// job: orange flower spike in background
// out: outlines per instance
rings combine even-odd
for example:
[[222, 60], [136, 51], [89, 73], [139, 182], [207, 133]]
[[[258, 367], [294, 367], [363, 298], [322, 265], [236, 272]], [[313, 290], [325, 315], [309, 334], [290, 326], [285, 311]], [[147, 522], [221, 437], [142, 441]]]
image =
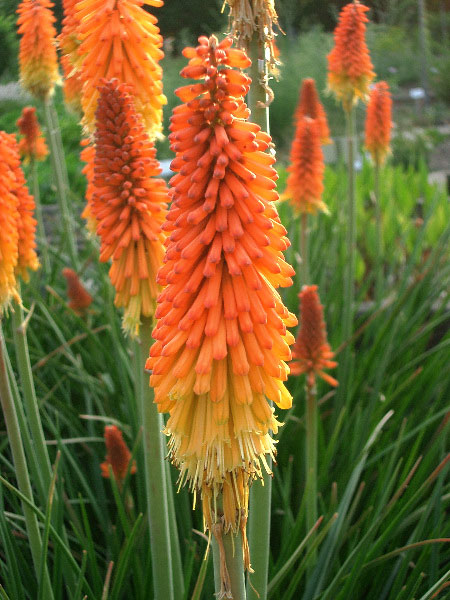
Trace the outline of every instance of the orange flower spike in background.
[[82, 103], [84, 114], [83, 123], [89, 132], [93, 131], [95, 124], [95, 114], [98, 97], [98, 87], [102, 78], [110, 79], [114, 78], [133, 86], [132, 94], [134, 98], [137, 112], [142, 115], [147, 131], [152, 139], [161, 133], [162, 125], [162, 107], [167, 101], [162, 92], [162, 69], [159, 62], [163, 56], [162, 48], [162, 38], [156, 25], [157, 19], [142, 8], [143, 4], [158, 8], [164, 3], [160, 0], [82, 0], [76, 4], [76, 16], [80, 23], [79, 34], [81, 41], [79, 52], [82, 61], [80, 76], [83, 82]]
[[78, 114], [82, 113], [81, 100], [82, 82], [80, 78], [79, 67], [80, 69], [81, 61], [78, 51], [79, 46], [81, 42], [78, 36], [78, 32], [79, 22], [76, 16], [76, 5], [78, 0], [63, 0], [64, 17], [62, 23], [62, 29], [58, 39], [59, 46], [61, 53], [61, 62], [64, 78], [63, 83], [64, 99], [67, 106], [74, 112]]
[[131, 474], [136, 472], [135, 460], [130, 467], [131, 454], [123, 438], [122, 432], [115, 425], [105, 426], [104, 435], [107, 454], [104, 462], [100, 464], [102, 476], [106, 478], [110, 478], [110, 467], [119, 486], [123, 483], [129, 469]]
[[316, 374], [334, 387], [338, 385], [338, 381], [326, 373], [322, 369], [336, 368], [337, 364], [333, 359], [334, 355], [327, 341], [326, 327], [323, 316], [323, 309], [317, 291], [317, 285], [304, 286], [299, 295], [300, 301], [300, 327], [297, 339], [292, 349], [293, 360], [290, 364], [291, 375], [298, 375], [306, 373], [309, 387], [314, 386]]
[[15, 274], [18, 258], [18, 224], [19, 216], [17, 195], [13, 192], [17, 184], [14, 169], [17, 159], [15, 148], [15, 137], [0, 130], [0, 314], [7, 308], [12, 299], [20, 302]]
[[383, 81], [375, 83], [371, 91], [367, 111], [365, 127], [365, 146], [370, 153], [375, 164], [382, 165], [385, 161], [387, 155], [390, 151], [390, 144], [392, 125], [392, 101], [388, 84]]
[[164, 288], [158, 299], [157, 323], [147, 368], [152, 370], [151, 381], [159, 411], [171, 413], [165, 431], [170, 435], [169, 452], [172, 461], [181, 471], [180, 482], [188, 482], [194, 493], [201, 492], [206, 526], [211, 529], [217, 495], [223, 493], [224, 531], [243, 529], [247, 515], [248, 482], [261, 474], [261, 464], [267, 468], [266, 457], [274, 455], [274, 444], [269, 432], [277, 433], [278, 424], [268, 398], [284, 409], [290, 408], [292, 399], [284, 384], [288, 374], [289, 346], [295, 340], [285, 327], [296, 325], [296, 319], [285, 307], [276, 288], [290, 286], [294, 269], [284, 261], [283, 251], [290, 245], [273, 203], [278, 199], [273, 156], [266, 154], [271, 139], [258, 125], [248, 122], [249, 111], [243, 101], [251, 80], [238, 70], [249, 66], [250, 62], [244, 52], [231, 47], [231, 38], [219, 42], [214, 37], [199, 37], [199, 47], [185, 49], [183, 53], [190, 61], [180, 75], [199, 80], [175, 91], [184, 104], [175, 107], [171, 121], [171, 148], [177, 154], [170, 167], [177, 173], [171, 181], [172, 202], [164, 228], [168, 234], [165, 262], [157, 277]]
[[299, 121], [303, 117], [309, 117], [316, 121], [320, 136], [321, 144], [327, 144], [331, 143], [329, 129], [325, 111], [320, 101], [314, 79], [310, 78], [305, 78], [302, 82], [299, 101], [295, 115], [296, 121]]
[[51, 8], [54, 4], [48, 0], [22, 0], [17, 10], [19, 17], [17, 22], [19, 27], [18, 31], [21, 36], [19, 57], [20, 73], [20, 78], [23, 88], [39, 99], [44, 100], [53, 93], [55, 84], [59, 81], [55, 36], [56, 32], [54, 25], [55, 20]]
[[156, 177], [162, 172], [156, 157], [156, 151], [145, 130], [140, 117], [136, 112], [132, 98], [128, 92], [130, 87], [115, 80], [101, 84], [96, 118], [94, 173], [91, 206], [91, 213], [97, 224], [97, 233], [101, 238], [100, 260], [105, 262], [111, 259], [110, 278], [116, 290], [115, 305], [125, 308], [123, 323], [125, 330], [132, 334], [138, 334], [141, 317], [153, 317], [159, 287], [156, 282], [156, 274], [163, 261], [165, 235], [161, 228], [165, 218], [169, 191], [164, 180]]
[[289, 198], [293, 207], [297, 212], [315, 214], [319, 211], [329, 212], [327, 207], [322, 198], [323, 191], [324, 159], [322, 150], [318, 122], [308, 117], [301, 116], [297, 121], [295, 137], [292, 144], [290, 159], [290, 165], [287, 169], [289, 173], [283, 198]]
[[78, 314], [83, 314], [93, 301], [92, 297], [81, 282], [76, 272], [70, 268], [63, 268], [62, 273], [66, 280], [67, 284], [67, 295], [70, 301], [68, 305], [72, 310]]
[[95, 147], [90, 142], [89, 138], [81, 140], [80, 144], [83, 148], [80, 154], [81, 160], [86, 163], [81, 172], [86, 176], [87, 183], [85, 195], [86, 203], [84, 210], [81, 214], [82, 218], [86, 220], [86, 227], [91, 234], [96, 234], [97, 223], [92, 213], [92, 203], [94, 188], [93, 180], [94, 176]]
[[369, 86], [375, 75], [365, 39], [366, 24], [368, 20], [366, 13], [370, 8], [357, 2], [353, 2], [343, 7], [340, 14], [338, 23], [334, 33], [335, 45], [328, 57], [328, 86], [342, 102], [345, 110], [349, 111], [358, 99], [366, 100], [369, 94]]
[[28, 106], [23, 108], [21, 117], [17, 121], [19, 132], [23, 137], [19, 140], [19, 150], [21, 155], [24, 159], [25, 164], [32, 160], [43, 161], [48, 154], [48, 149], [40, 128], [36, 115], [36, 111], [35, 107]]

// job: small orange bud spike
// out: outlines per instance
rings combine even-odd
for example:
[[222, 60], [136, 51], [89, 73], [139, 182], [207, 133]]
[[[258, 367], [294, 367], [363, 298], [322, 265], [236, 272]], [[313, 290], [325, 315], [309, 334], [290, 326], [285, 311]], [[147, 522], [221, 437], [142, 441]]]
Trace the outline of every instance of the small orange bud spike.
[[78, 52], [81, 58], [80, 76], [83, 83], [82, 94], [82, 105], [84, 113], [83, 123], [88, 132], [92, 132], [95, 125], [95, 114], [98, 98], [98, 86], [103, 78], [110, 79], [115, 78], [132, 86], [132, 92], [137, 112], [141, 114], [148, 134], [153, 139], [161, 133], [162, 125], [162, 107], [167, 101], [162, 92], [162, 69], [158, 62], [163, 58], [162, 45], [162, 37], [156, 24], [158, 19], [144, 10], [143, 5], [158, 7], [163, 5], [162, 0], [117, 0], [105, 2], [105, 0], [85, 0], [76, 4], [76, 17], [80, 23], [78, 30], [78, 36], [81, 42]]
[[388, 85], [385, 81], [380, 81], [374, 85], [371, 91], [367, 111], [365, 129], [365, 145], [372, 157], [373, 162], [377, 165], [383, 164], [390, 149], [390, 143], [392, 124], [392, 101]]
[[127, 85], [112, 80], [101, 84], [96, 119], [94, 172], [91, 206], [91, 213], [97, 223], [97, 233], [101, 238], [100, 261], [105, 262], [112, 258], [112, 264], [109, 274], [116, 291], [115, 305], [125, 308], [123, 323], [124, 329], [131, 334], [138, 334], [141, 317], [153, 317], [159, 287], [156, 282], [156, 274], [163, 260], [165, 235], [161, 228], [165, 218], [169, 191], [164, 180], [156, 177], [161, 171], [156, 155], [156, 151], [145, 130], [141, 118], [137, 113]]
[[29, 106], [23, 108], [21, 117], [17, 121], [19, 132], [23, 137], [19, 142], [19, 150], [21, 155], [24, 159], [25, 164], [32, 160], [41, 161], [45, 159], [48, 154], [48, 149], [41, 131], [36, 115], [36, 108]]
[[66, 279], [67, 285], [67, 295], [70, 301], [67, 305], [78, 314], [83, 314], [85, 311], [91, 304], [93, 300], [92, 296], [88, 293], [84, 286], [81, 282], [76, 272], [70, 268], [63, 268], [62, 273]]
[[130, 468], [131, 454], [123, 438], [122, 432], [115, 425], [105, 426], [104, 435], [107, 452], [105, 460], [100, 466], [103, 478], [110, 478], [110, 473], [109, 468], [111, 467], [114, 476], [119, 486], [122, 485], [129, 468], [131, 474], [136, 473], [136, 465], [134, 460]]
[[21, 36], [19, 58], [21, 83], [23, 88], [39, 99], [44, 100], [53, 93], [55, 84], [59, 81], [55, 36], [56, 30], [53, 24], [56, 20], [51, 10], [54, 4], [48, 0], [22, 0], [17, 10], [19, 17], [17, 22], [19, 27], [18, 31]]
[[323, 316], [323, 309], [317, 291], [317, 285], [304, 286], [299, 295], [300, 301], [300, 329], [295, 343], [292, 349], [293, 360], [290, 364], [291, 374], [298, 375], [306, 373], [309, 387], [314, 386], [316, 374], [334, 387], [338, 385], [337, 380], [325, 373], [323, 369], [336, 368], [337, 364], [333, 359], [334, 355], [327, 341], [326, 327]]
[[319, 132], [321, 144], [327, 144], [331, 143], [329, 129], [325, 112], [318, 95], [314, 79], [310, 78], [303, 79], [301, 88], [299, 101], [295, 115], [296, 120], [298, 121], [303, 117], [308, 117], [316, 121]]
[[338, 23], [334, 33], [335, 45], [328, 57], [328, 86], [343, 103], [344, 110], [348, 112], [359, 99], [366, 101], [369, 94], [369, 86], [375, 75], [365, 39], [366, 24], [368, 20], [366, 13], [370, 8], [358, 2], [352, 2], [343, 7], [340, 14]]
[[289, 198], [295, 210], [301, 213], [309, 213], [316, 214], [319, 210], [328, 213], [328, 209], [322, 199], [323, 188], [324, 160], [321, 145], [318, 122], [308, 117], [301, 116], [297, 122], [296, 131], [291, 150], [291, 163], [288, 169], [289, 174], [283, 198]]

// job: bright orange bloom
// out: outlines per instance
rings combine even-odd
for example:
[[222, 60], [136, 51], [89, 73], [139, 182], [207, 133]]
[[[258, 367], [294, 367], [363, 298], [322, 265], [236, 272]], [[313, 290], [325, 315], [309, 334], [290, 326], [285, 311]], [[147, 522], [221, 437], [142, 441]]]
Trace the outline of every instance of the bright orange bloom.
[[289, 173], [283, 198], [289, 198], [294, 209], [300, 213], [310, 213], [315, 214], [319, 211], [330, 212], [322, 199], [323, 188], [324, 160], [321, 145], [318, 122], [308, 117], [300, 117], [297, 123], [295, 137], [292, 144], [290, 160], [291, 164], [287, 169]]
[[162, 92], [162, 70], [159, 62], [163, 56], [162, 48], [162, 38], [156, 25], [157, 19], [142, 8], [143, 4], [155, 7], [163, 6], [162, 0], [80, 0], [76, 6], [76, 16], [80, 23], [79, 36], [81, 43], [79, 53], [82, 58], [80, 76], [83, 82], [82, 103], [84, 114], [83, 123], [89, 131], [93, 131], [95, 123], [94, 117], [98, 98], [98, 86], [102, 78], [110, 79], [114, 78], [133, 86], [132, 94], [135, 100], [136, 109], [142, 116], [147, 130], [152, 139], [162, 131], [162, 107], [167, 101]]
[[76, 16], [76, 12], [75, 8], [78, 0], [63, 0], [64, 17], [62, 23], [63, 27], [58, 37], [59, 47], [61, 51], [61, 63], [64, 77], [63, 84], [64, 97], [66, 105], [75, 113], [82, 113], [81, 100], [82, 83], [79, 73], [79, 69], [81, 62], [78, 52], [80, 41], [78, 34], [79, 21]]
[[14, 147], [15, 139], [13, 135], [6, 134], [4, 131], [0, 131], [0, 314], [6, 309], [13, 298], [20, 303], [15, 272], [18, 259], [18, 221], [19, 217], [17, 196], [14, 192], [16, 185], [16, 176], [14, 172], [14, 167], [17, 161], [17, 155]]
[[116, 291], [115, 305], [125, 307], [124, 326], [126, 331], [137, 334], [141, 317], [153, 316], [159, 287], [156, 282], [156, 274], [163, 260], [165, 235], [160, 227], [165, 220], [168, 197], [167, 185], [163, 179], [155, 178], [161, 171], [154, 146], [144, 129], [142, 121], [136, 111], [127, 85], [112, 80], [101, 84], [96, 119], [94, 173], [91, 212], [97, 223], [97, 233], [101, 238], [100, 261], [105, 262], [112, 258], [112, 264], [109, 274]]
[[364, 100], [368, 97], [370, 84], [375, 75], [365, 39], [366, 23], [368, 19], [365, 13], [370, 9], [358, 2], [352, 2], [343, 7], [340, 14], [339, 21], [334, 33], [335, 45], [328, 57], [328, 86], [342, 102], [345, 110], [349, 111], [352, 105], [357, 102], [358, 98]]
[[184, 56], [191, 59], [180, 75], [199, 80], [179, 89], [175, 93], [184, 103], [174, 109], [171, 121], [171, 148], [177, 154], [170, 167], [178, 173], [171, 180], [172, 203], [164, 228], [169, 234], [165, 262], [158, 275], [158, 281], [165, 287], [158, 299], [157, 323], [147, 368], [152, 369], [151, 382], [159, 412], [170, 412], [167, 428], [171, 460], [181, 471], [181, 481], [188, 481], [191, 489], [202, 494], [205, 523], [211, 529], [216, 496], [223, 492], [224, 530], [243, 528], [247, 514], [248, 482], [261, 474], [261, 462], [267, 469], [266, 456], [274, 455], [274, 444], [268, 431], [277, 432], [278, 424], [268, 398], [282, 408], [290, 408], [292, 398], [283, 383], [288, 376], [289, 345], [295, 340], [285, 327], [295, 325], [296, 319], [285, 307], [276, 288], [290, 286], [294, 269], [284, 261], [283, 251], [290, 245], [273, 202], [278, 199], [273, 156], [265, 153], [272, 138], [248, 120], [249, 112], [243, 100], [251, 80], [237, 69], [249, 67], [250, 61], [243, 51], [231, 47], [232, 41], [228, 37], [220, 43], [213, 37], [199, 37], [199, 47], [184, 49]]
[[53, 93], [55, 85], [59, 79], [55, 38], [56, 32], [54, 25], [55, 19], [50, 8], [55, 5], [48, 0], [22, 0], [17, 10], [19, 15], [18, 22], [19, 27], [18, 31], [21, 35], [19, 59], [20, 67], [20, 77], [22, 86], [34, 96], [43, 100]]
[[131, 454], [123, 438], [122, 432], [114, 425], [105, 427], [104, 433], [105, 443], [107, 450], [107, 454], [104, 462], [100, 465], [103, 478], [110, 478], [109, 468], [111, 467], [114, 476], [118, 484], [121, 485], [127, 474], [129, 469], [131, 474], [136, 473], [136, 465], [134, 460], [130, 468]]
[[392, 124], [392, 101], [388, 85], [385, 81], [380, 81], [374, 85], [371, 91], [368, 106], [365, 127], [365, 146], [369, 151], [375, 164], [380, 165], [384, 163], [386, 156], [390, 151], [390, 143]]
[[338, 385], [337, 380], [325, 373], [323, 369], [337, 367], [337, 362], [330, 360], [335, 356], [327, 341], [326, 327], [323, 316], [323, 309], [317, 291], [318, 285], [304, 286], [299, 295], [300, 301], [300, 328], [296, 342], [292, 349], [292, 356], [294, 360], [290, 363], [291, 375], [307, 374], [308, 385], [312, 387], [315, 383], [315, 375], [319, 376], [334, 387]]
[[94, 145], [90, 144], [90, 140], [88, 138], [81, 140], [80, 144], [83, 148], [80, 154], [81, 160], [86, 163], [81, 172], [85, 175], [87, 181], [86, 194], [85, 192], [86, 203], [85, 207], [81, 215], [84, 220], [85, 218], [87, 228], [90, 233], [95, 234], [97, 227], [97, 223], [95, 218], [92, 213], [92, 201], [94, 189], [93, 179], [94, 177], [94, 171], [95, 149]]
[[299, 101], [295, 115], [296, 121], [297, 121], [306, 116], [316, 121], [322, 145], [331, 143], [330, 134], [325, 111], [320, 101], [317, 91], [314, 79], [310, 78], [305, 78], [302, 82]]
[[29, 106], [22, 109], [22, 115], [17, 121], [19, 132], [23, 137], [19, 142], [19, 150], [22, 157], [24, 157], [24, 162], [27, 163], [31, 160], [41, 161], [45, 159], [48, 154], [48, 149], [40, 128], [36, 115], [36, 108]]
[[67, 295], [70, 301], [67, 305], [78, 314], [82, 314], [91, 304], [93, 300], [92, 296], [87, 291], [74, 270], [70, 268], [63, 268], [62, 273], [66, 280], [67, 284]]

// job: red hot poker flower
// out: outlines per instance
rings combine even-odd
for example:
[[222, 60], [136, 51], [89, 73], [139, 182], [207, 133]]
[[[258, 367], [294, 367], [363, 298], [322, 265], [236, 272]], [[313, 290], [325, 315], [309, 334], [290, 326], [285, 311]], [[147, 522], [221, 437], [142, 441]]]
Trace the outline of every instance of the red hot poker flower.
[[358, 98], [365, 100], [369, 93], [369, 86], [375, 75], [365, 39], [366, 24], [368, 20], [366, 13], [370, 8], [357, 2], [352, 2], [343, 7], [340, 14], [338, 23], [334, 33], [335, 45], [328, 57], [328, 86], [342, 102], [345, 110], [349, 111], [353, 104], [357, 102]]
[[136, 112], [132, 98], [128, 92], [129, 87], [114, 80], [103, 83], [99, 89], [99, 99], [96, 118], [94, 173], [91, 212], [97, 223], [97, 233], [101, 238], [100, 261], [105, 262], [112, 258], [112, 264], [109, 274], [116, 291], [115, 305], [125, 308], [123, 323], [126, 332], [138, 334], [141, 317], [153, 317], [159, 287], [156, 282], [156, 274], [163, 260], [165, 235], [161, 228], [166, 216], [168, 193], [165, 181], [156, 177], [161, 171], [156, 155], [156, 151], [145, 130], [141, 118]]
[[114, 476], [118, 484], [122, 484], [127, 474], [129, 467], [132, 474], [136, 472], [135, 460], [130, 468], [131, 454], [123, 438], [122, 432], [115, 425], [105, 426], [104, 435], [107, 452], [105, 460], [100, 466], [103, 477], [108, 478], [111, 476], [109, 470], [111, 466]]
[[388, 85], [385, 81], [380, 81], [374, 85], [371, 91], [368, 106], [365, 127], [365, 146], [369, 151], [375, 164], [379, 165], [383, 164], [390, 149], [390, 143], [392, 124], [392, 101]]
[[41, 131], [36, 115], [36, 111], [35, 107], [28, 106], [23, 108], [21, 117], [17, 121], [19, 132], [23, 137], [19, 142], [19, 149], [20, 153], [24, 158], [24, 162], [27, 163], [32, 160], [43, 161], [48, 154], [48, 149]]
[[291, 375], [299, 375], [305, 372], [309, 387], [314, 386], [316, 374], [334, 387], [338, 385], [337, 380], [325, 373], [323, 369], [336, 367], [337, 363], [331, 359], [335, 356], [327, 341], [326, 328], [323, 316], [323, 309], [317, 291], [317, 285], [304, 286], [299, 295], [300, 301], [300, 328], [297, 339], [292, 349], [293, 360], [290, 364]]
[[289, 198], [294, 209], [300, 213], [309, 213], [316, 214], [319, 210], [328, 213], [328, 209], [322, 199], [323, 188], [324, 160], [321, 145], [318, 122], [308, 117], [300, 117], [297, 123], [295, 136], [292, 146], [290, 159], [291, 163], [288, 169], [289, 174], [283, 198]]
[[63, 0], [64, 17], [62, 23], [63, 27], [58, 37], [59, 47], [61, 51], [61, 61], [64, 77], [63, 87], [65, 103], [74, 113], [82, 113], [81, 102], [82, 82], [80, 78], [79, 68], [82, 62], [78, 53], [78, 49], [81, 43], [78, 35], [78, 31], [80, 23], [76, 15], [76, 8], [77, 0]]
[[300, 94], [299, 102], [296, 110], [295, 117], [298, 122], [303, 117], [308, 117], [316, 121], [322, 145], [331, 143], [330, 134], [325, 111], [320, 101], [317, 91], [314, 79], [310, 78], [304, 78], [302, 84]]
[[243, 528], [246, 519], [249, 480], [260, 476], [267, 455], [273, 455], [275, 447], [268, 431], [277, 432], [278, 425], [267, 397], [283, 409], [291, 406], [291, 397], [284, 384], [293, 336], [285, 329], [297, 322], [284, 306], [276, 288], [290, 286], [293, 269], [284, 261], [283, 252], [289, 244], [274, 205], [277, 198], [273, 157], [265, 153], [271, 138], [248, 120], [249, 112], [243, 100], [251, 80], [237, 69], [249, 67], [250, 62], [243, 51], [233, 48], [231, 39], [227, 38], [220, 43], [213, 37], [199, 37], [199, 47], [185, 49], [183, 53], [190, 61], [180, 74], [198, 81], [175, 91], [184, 104], [175, 108], [171, 121], [171, 146], [176, 155], [171, 167], [177, 173], [171, 180], [172, 203], [164, 228], [169, 235], [164, 263], [157, 277], [164, 288], [158, 299], [157, 322], [147, 367], [153, 371], [151, 381], [159, 411], [170, 413], [167, 428], [171, 460], [181, 470], [180, 481], [187, 481], [193, 491], [201, 493], [206, 526], [212, 528], [216, 496], [223, 493], [224, 530]]
[[56, 32], [54, 25], [55, 20], [51, 8], [54, 4], [48, 0], [22, 0], [17, 10], [19, 17], [17, 22], [19, 26], [18, 32], [21, 36], [19, 58], [21, 82], [24, 88], [37, 98], [43, 100], [53, 93], [55, 85], [59, 79], [55, 38]]
[[80, 144], [83, 148], [80, 154], [81, 160], [86, 163], [81, 172], [85, 175], [87, 181], [87, 185], [85, 194], [86, 204], [84, 209], [81, 215], [84, 220], [85, 218], [87, 228], [90, 233], [95, 234], [97, 227], [97, 223], [92, 213], [92, 205], [94, 189], [94, 185], [93, 181], [94, 177], [94, 171], [95, 149], [94, 145], [90, 144], [90, 138], [86, 138], [81, 140]]
[[92, 296], [87, 291], [74, 270], [70, 268], [64, 268], [62, 272], [63, 276], [66, 278], [67, 286], [67, 295], [70, 301], [68, 305], [75, 313], [82, 314], [90, 306], [93, 300]]

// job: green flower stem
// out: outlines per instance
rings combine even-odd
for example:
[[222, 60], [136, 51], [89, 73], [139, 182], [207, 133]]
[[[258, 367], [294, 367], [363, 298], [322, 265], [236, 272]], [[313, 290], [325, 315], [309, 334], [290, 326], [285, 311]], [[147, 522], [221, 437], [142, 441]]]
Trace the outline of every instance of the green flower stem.
[[[221, 522], [220, 521], [213, 524], [212, 541], [214, 571], [215, 589], [215, 594], [218, 599], [233, 598], [233, 600], [246, 600], [246, 595], [242, 546], [242, 538], [240, 532], [236, 535], [231, 532], [225, 533]], [[221, 495], [217, 500], [217, 507], [222, 506], [222, 498]]]
[[[343, 302], [343, 341], [349, 340], [352, 333], [354, 312], [355, 294], [354, 286], [355, 274], [356, 246], [356, 212], [355, 179], [354, 161], [355, 153], [355, 133], [354, 110], [352, 106], [346, 113], [346, 131], [348, 154], [347, 158], [348, 176], [348, 203], [347, 254], [347, 266]], [[348, 350], [351, 351], [351, 344], [348, 344]]]
[[175, 503], [174, 500], [173, 488], [170, 471], [171, 467], [170, 463], [166, 459], [165, 463], [166, 485], [167, 496], [169, 516], [169, 523], [173, 577], [174, 589], [180, 597], [184, 594], [184, 584], [183, 569], [176, 517]]
[[181, 597], [180, 590], [174, 590], [170, 535], [170, 531], [165, 468], [165, 459], [166, 447], [162, 432], [164, 425], [162, 415], [158, 412], [154, 399], [153, 389], [148, 385], [148, 379], [145, 373], [145, 364], [152, 341], [151, 333], [152, 329], [152, 320], [148, 318], [143, 318], [140, 333], [140, 343], [136, 343], [135, 361], [136, 376], [139, 381], [141, 420], [143, 427], [143, 434], [145, 475], [152, 561], [154, 596], [156, 600], [175, 600]]
[[[6, 361], [6, 348], [1, 323], [0, 321], [0, 399], [13, 459], [19, 491], [32, 503], [33, 499], [31, 484], [15, 407], [7, 374]], [[27, 503], [22, 502], [22, 507], [35, 571], [38, 581], [43, 571], [43, 597], [49, 600], [54, 598], [47, 566], [42, 570], [41, 559], [45, 555], [36, 515]]]
[[300, 249], [301, 259], [301, 286], [309, 284], [309, 265], [308, 242], [308, 215], [305, 211], [301, 215]]
[[[317, 498], [317, 474], [318, 454], [317, 450], [318, 430], [318, 415], [316, 386], [312, 386], [307, 383], [306, 388], [306, 478], [305, 493], [306, 515], [306, 530], [311, 531], [315, 525], [318, 519]], [[310, 564], [311, 568], [316, 561], [317, 555], [317, 549], [314, 549], [311, 555]], [[310, 548], [313, 545], [316, 534], [316, 530], [311, 534], [308, 544]]]
[[69, 258], [74, 269], [77, 270], [79, 266], [74, 233], [72, 225], [72, 219], [68, 204], [67, 193], [67, 184], [65, 174], [65, 163], [64, 155], [58, 140], [57, 132], [52, 115], [52, 103], [51, 99], [47, 99], [44, 103], [45, 111], [45, 115], [52, 167], [54, 174], [60, 213], [62, 221], [64, 241], [66, 246]]
[[31, 434], [32, 443], [39, 466], [39, 470], [42, 480], [42, 484], [44, 496], [41, 500], [45, 505], [47, 494], [52, 478], [52, 470], [40, 417], [33, 379], [29, 355], [23, 309], [21, 305], [15, 302], [13, 308], [12, 318], [13, 334], [18, 368], [22, 389], [27, 420]]
[[[252, 486], [250, 491], [248, 535], [251, 563], [254, 570], [254, 574], [248, 576], [248, 600], [266, 600], [267, 594], [270, 542], [270, 525], [272, 486], [272, 475], [264, 474], [263, 482], [256, 481]], [[264, 49], [258, 39], [256, 32], [250, 42], [249, 53], [252, 63], [249, 74], [252, 79], [252, 83], [250, 88], [248, 102], [251, 113], [250, 120], [258, 125], [269, 134], [269, 110], [267, 106], [267, 95], [263, 84], [267, 73], [267, 67], [264, 60]], [[270, 458], [266, 458], [270, 469], [272, 465]], [[264, 65], [264, 70], [260, 71], [262, 65]]]
[[380, 165], [376, 162], [374, 169], [374, 186], [375, 204], [376, 226], [376, 245], [375, 250], [376, 254], [375, 261], [376, 276], [375, 289], [375, 297], [377, 304], [381, 303], [383, 292], [384, 273], [383, 272], [383, 249], [384, 245], [383, 238], [383, 230], [381, 206], [380, 183]]
[[30, 163], [32, 190], [35, 202], [35, 211], [37, 223], [37, 228], [40, 244], [38, 247], [44, 272], [49, 274], [50, 270], [50, 262], [48, 250], [48, 243], [45, 232], [44, 222], [41, 204], [37, 168], [37, 162], [32, 158]]

